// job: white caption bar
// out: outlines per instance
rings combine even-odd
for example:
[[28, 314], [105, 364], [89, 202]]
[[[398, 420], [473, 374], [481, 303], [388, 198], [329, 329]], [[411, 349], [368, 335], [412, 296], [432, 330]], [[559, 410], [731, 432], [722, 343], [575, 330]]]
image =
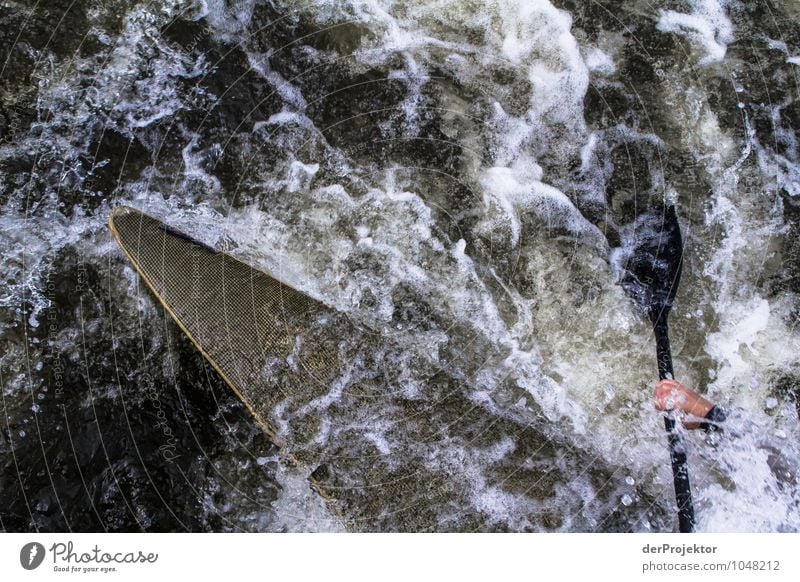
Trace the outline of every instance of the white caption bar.
[[0, 535], [0, 573], [5, 580], [144, 580], [178, 576], [178, 580], [275, 580], [376, 581], [401, 579], [456, 580], [540, 579], [549, 575], [573, 579], [626, 581], [631, 580], [697, 579], [740, 580], [800, 580], [799, 534], [705, 534], [683, 535], [640, 534], [198, 534], [5, 534]]

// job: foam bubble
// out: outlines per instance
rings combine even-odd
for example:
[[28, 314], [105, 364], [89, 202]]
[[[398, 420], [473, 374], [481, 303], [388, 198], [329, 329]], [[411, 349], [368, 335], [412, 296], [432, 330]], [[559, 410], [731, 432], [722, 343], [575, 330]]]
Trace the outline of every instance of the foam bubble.
[[595, 74], [604, 75], [613, 75], [616, 71], [616, 67], [614, 62], [612, 56], [604, 52], [597, 48], [592, 48], [586, 53], [585, 62], [588, 70]]

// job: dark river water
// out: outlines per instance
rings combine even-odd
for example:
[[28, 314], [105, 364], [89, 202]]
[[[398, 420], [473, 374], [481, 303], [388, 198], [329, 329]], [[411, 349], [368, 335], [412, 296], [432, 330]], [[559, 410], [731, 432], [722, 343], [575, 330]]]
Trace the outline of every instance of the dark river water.
[[[670, 319], [676, 377], [731, 410], [730, 426], [716, 445], [697, 433], [686, 436], [699, 531], [800, 531], [798, 417], [800, 322], [800, 6], [794, 0], [568, 1], [350, 1], [171, 0], [0, 1], [0, 529], [7, 531], [671, 531], [677, 528], [666, 435], [651, 400], [657, 373], [651, 325], [619, 283], [636, 236], [665, 203], [675, 205], [685, 244], [683, 276]], [[270, 416], [287, 436], [299, 415], [312, 415], [302, 464], [290, 463], [139, 280], [107, 229], [109, 213], [120, 203], [138, 208], [295, 286], [369, 331], [368, 340], [341, 329], [340, 352], [353, 355], [326, 393], [298, 412], [286, 400]], [[309, 483], [312, 474], [349, 492], [326, 500]], [[385, 484], [403, 481], [403, 496], [386, 495]]]

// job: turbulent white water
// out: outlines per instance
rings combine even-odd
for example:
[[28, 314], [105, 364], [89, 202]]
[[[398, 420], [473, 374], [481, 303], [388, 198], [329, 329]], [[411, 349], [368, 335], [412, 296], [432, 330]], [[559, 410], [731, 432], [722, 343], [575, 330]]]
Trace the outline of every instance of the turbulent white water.
[[[798, 409], [797, 198], [800, 188], [797, 129], [800, 26], [784, 18], [763, 26], [758, 13], [735, 1], [673, 2], [659, 10], [642, 1], [609, 7], [539, 1], [285, 2], [272, 7], [253, 0], [203, 0], [152, 7], [119, 2], [115, 17], [96, 7], [83, 10], [84, 44], [68, 48], [3, 40], [15, 48], [1, 73], [34, 94], [32, 120], [0, 144], [3, 213], [0, 217], [2, 331], [8, 347], [2, 356], [4, 405], [19, 426], [56, 422], [30, 407], [30, 398], [58, 402], [46, 350], [55, 351], [114, 415], [125, 394], [144, 409], [133, 388], [143, 370], [169, 384], [185, 382], [172, 411], [202, 432], [203, 414], [191, 412], [190, 366], [203, 367], [163, 329], [165, 320], [114, 246], [104, 224], [112, 206], [130, 204], [276, 275], [346, 314], [378, 340], [307, 413], [319, 416], [319, 432], [310, 440], [324, 451], [377, 454], [387, 466], [407, 462], [432, 475], [448, 475], [463, 491], [463, 506], [433, 508], [436, 529], [580, 530], [656, 530], [674, 527], [672, 482], [662, 418], [652, 408], [656, 350], [649, 324], [618, 283], [642, 213], [668, 199], [677, 207], [686, 246], [684, 273], [671, 319], [676, 376], [734, 412], [726, 436], [715, 448], [697, 434], [686, 435], [699, 531], [798, 531]], [[150, 487], [171, 492], [185, 479], [200, 510], [176, 508], [166, 492], [172, 516], [189, 529], [338, 530], [347, 524], [307, 486], [307, 468], [292, 468], [264, 444], [223, 396], [220, 435], [221, 443], [196, 454], [206, 460]], [[479, 416], [470, 437], [453, 428], [454, 417], [436, 413], [438, 373], [458, 383], [460, 395]], [[420, 445], [408, 435], [407, 402], [428, 406], [438, 440]], [[50, 315], [72, 292], [48, 287], [50, 281], [73, 280], [76, 262], [97, 273], [76, 303]], [[347, 410], [350, 396], [377, 381], [383, 396], [365, 411]], [[98, 476], [99, 490], [138, 472], [121, 468], [113, 453], [98, 453], [112, 469]], [[155, 509], [130, 491], [137, 526], [158, 530]], [[4, 452], [24, 452], [24, 440], [42, 435], [8, 424]], [[531, 427], [564, 453], [538, 457], [523, 433]], [[380, 507], [368, 507], [365, 528], [403, 528]], [[32, 62], [27, 86], [12, 65]], [[19, 504], [36, 505], [34, 490]], [[83, 399], [75, 414], [94, 405]]]

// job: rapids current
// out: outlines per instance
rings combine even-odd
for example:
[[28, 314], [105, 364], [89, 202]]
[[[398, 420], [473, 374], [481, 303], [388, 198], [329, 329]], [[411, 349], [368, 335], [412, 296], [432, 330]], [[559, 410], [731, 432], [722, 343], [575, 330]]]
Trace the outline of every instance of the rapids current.
[[[621, 266], [644, 216], [668, 199], [677, 208], [685, 243], [684, 276], [670, 320], [676, 377], [733, 411], [729, 438], [714, 448], [696, 433], [686, 436], [700, 531], [800, 531], [798, 276], [800, 272], [800, 8], [791, 0], [718, 0], [595, 2], [506, 0], [336, 1], [189, 0], [72, 2], [0, 0], [0, 379], [3, 413], [0, 447], [0, 529], [8, 531], [279, 531], [362, 530], [669, 531], [675, 527], [672, 482], [662, 418], [652, 409], [656, 351], [649, 322], [620, 287]], [[323, 453], [316, 464], [295, 466], [286, 460], [141, 284], [106, 229], [108, 214], [117, 203], [137, 207], [296, 286], [371, 331], [369, 339], [342, 337], [343, 348], [358, 354], [311, 410], [319, 430], [309, 437]], [[314, 471], [335, 472], [342, 487], [358, 487], [365, 470], [388, 480], [412, 467], [420, 477], [405, 504], [376, 503], [366, 488], [360, 505], [338, 509], [311, 490], [307, 476]], [[459, 502], [437, 503], [423, 484], [429, 478]], [[373, 403], [354, 410], [355, 396], [366, 394]], [[276, 424], [293, 422], [276, 409]]]

